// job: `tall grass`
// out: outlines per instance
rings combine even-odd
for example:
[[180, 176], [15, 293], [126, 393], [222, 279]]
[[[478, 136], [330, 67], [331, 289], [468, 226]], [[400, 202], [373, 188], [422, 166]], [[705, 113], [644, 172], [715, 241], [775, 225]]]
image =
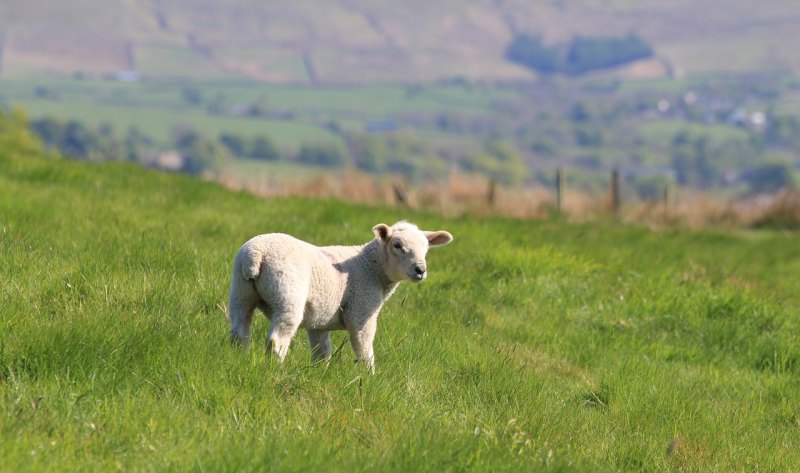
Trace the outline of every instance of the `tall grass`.
[[[332, 171], [324, 175], [317, 168], [302, 166], [281, 166], [251, 163], [245, 171], [225, 173], [217, 178], [224, 186], [237, 190], [244, 190], [265, 197], [291, 197], [331, 198], [367, 205], [404, 205], [414, 209], [423, 209], [449, 217], [466, 216], [499, 216], [520, 219], [546, 219], [557, 213], [574, 222], [597, 221], [613, 214], [609, 190], [591, 191], [571, 189], [565, 191], [561, 210], [557, 209], [555, 190], [541, 186], [509, 188], [492, 182], [484, 176], [453, 172], [445, 179], [410, 185], [402, 178], [371, 176], [354, 170]], [[784, 189], [772, 195], [761, 195], [730, 199], [690, 190], [670, 191], [665, 199], [642, 199], [627, 192], [623, 183], [621, 190], [625, 196], [615, 217], [624, 222], [649, 225], [654, 227], [705, 228], [721, 228], [764, 227], [776, 229], [793, 230], [800, 228], [800, 199], [793, 189]]]
[[[800, 344], [798, 340], [800, 249], [795, 236], [765, 231], [734, 233], [645, 230], [602, 223], [567, 224], [559, 220], [517, 221], [493, 217], [445, 219], [432, 214], [322, 200], [287, 198], [261, 199], [211, 184], [116, 164], [90, 165], [53, 160], [9, 158], [0, 155], [0, 471], [194, 470], [199, 471], [325, 470], [329, 471], [790, 471], [800, 465]], [[373, 224], [410, 218], [427, 228], [447, 228], [456, 242], [429, 255], [430, 279], [421, 285], [403, 285], [381, 314], [376, 344], [377, 375], [369, 376], [354, 362], [343, 331], [332, 338], [341, 348], [330, 362], [312, 366], [304, 337], [298, 334], [285, 365], [277, 365], [256, 342], [248, 352], [229, 345], [224, 310], [231, 260], [239, 245], [253, 234], [283, 231], [319, 244], [365, 242]], [[267, 323], [256, 319], [254, 338], [264, 338]]]

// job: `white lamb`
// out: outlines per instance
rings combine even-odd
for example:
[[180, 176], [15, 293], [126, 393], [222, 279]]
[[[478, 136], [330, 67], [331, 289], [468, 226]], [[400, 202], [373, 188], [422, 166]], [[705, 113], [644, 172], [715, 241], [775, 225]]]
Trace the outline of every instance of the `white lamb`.
[[452, 241], [452, 235], [446, 231], [421, 231], [413, 224], [402, 221], [391, 226], [379, 224], [372, 228], [376, 238], [362, 246], [336, 246], [318, 247], [285, 234], [274, 233], [256, 236], [245, 243], [235, 256], [228, 308], [232, 339], [245, 345], [249, 344], [250, 328], [254, 309], [258, 308], [271, 320], [266, 339], [267, 349], [273, 351], [281, 362], [286, 357], [292, 337], [300, 327], [307, 330], [314, 361], [332, 357], [329, 330], [347, 329], [356, 358], [374, 372], [373, 342], [376, 330], [378, 314], [384, 302], [392, 295], [399, 283], [406, 280], [421, 282], [427, 275], [425, 256], [430, 246], [446, 245]]

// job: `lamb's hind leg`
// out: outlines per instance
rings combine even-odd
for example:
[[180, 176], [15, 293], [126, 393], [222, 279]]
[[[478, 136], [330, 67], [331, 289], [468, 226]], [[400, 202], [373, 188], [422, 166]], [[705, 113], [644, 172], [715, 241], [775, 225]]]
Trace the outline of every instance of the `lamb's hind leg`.
[[253, 286], [252, 282], [243, 280], [238, 274], [234, 274], [230, 290], [228, 306], [228, 317], [231, 327], [231, 341], [244, 346], [248, 346], [250, 338], [250, 329], [253, 313], [260, 299]]
[[303, 310], [304, 308], [302, 304], [281, 304], [282, 307], [273, 309], [271, 321], [266, 340], [266, 347], [277, 355], [278, 359], [282, 362], [287, 355], [290, 343], [292, 338], [298, 329], [303, 319]]

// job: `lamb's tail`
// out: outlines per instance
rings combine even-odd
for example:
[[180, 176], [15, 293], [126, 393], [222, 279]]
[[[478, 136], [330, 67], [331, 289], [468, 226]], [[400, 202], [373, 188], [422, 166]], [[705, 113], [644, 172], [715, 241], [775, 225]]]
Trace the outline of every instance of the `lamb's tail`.
[[242, 276], [247, 281], [252, 281], [258, 278], [264, 256], [262, 251], [250, 245], [245, 245], [240, 251], [237, 257]]

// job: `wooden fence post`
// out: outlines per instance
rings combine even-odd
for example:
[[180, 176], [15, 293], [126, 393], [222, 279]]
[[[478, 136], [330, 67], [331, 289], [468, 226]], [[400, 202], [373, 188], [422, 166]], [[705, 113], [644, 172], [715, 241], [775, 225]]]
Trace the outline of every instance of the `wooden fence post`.
[[563, 170], [559, 167], [556, 171], [556, 209], [559, 214], [563, 213], [564, 207], [565, 178]]
[[490, 178], [488, 185], [487, 198], [487, 203], [490, 208], [494, 208], [495, 201], [496, 197], [496, 181], [494, 178]]
[[405, 192], [401, 186], [397, 183], [394, 183], [393, 186], [394, 195], [396, 203], [404, 207], [409, 207], [409, 203]]
[[618, 214], [620, 206], [620, 199], [619, 176], [619, 172], [617, 169], [613, 169], [611, 175], [611, 209], [613, 214], [616, 215]]

